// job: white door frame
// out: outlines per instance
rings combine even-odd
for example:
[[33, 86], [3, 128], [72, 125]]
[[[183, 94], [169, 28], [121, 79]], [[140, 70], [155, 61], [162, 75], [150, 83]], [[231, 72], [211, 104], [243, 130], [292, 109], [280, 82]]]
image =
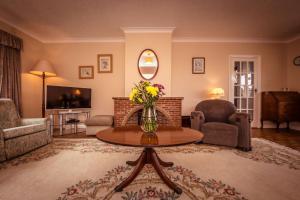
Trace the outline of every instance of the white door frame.
[[261, 105], [260, 97], [261, 89], [261, 56], [259, 55], [229, 55], [229, 101], [231, 101], [233, 104], [234, 94], [234, 90], [232, 78], [233, 74], [233, 70], [232, 65], [233, 67], [233, 61], [235, 58], [238, 59], [254, 59], [255, 61], [254, 67], [255, 67], [256, 88], [254, 104], [254, 112], [253, 117], [254, 119], [252, 123], [252, 127], [260, 127], [260, 123]]

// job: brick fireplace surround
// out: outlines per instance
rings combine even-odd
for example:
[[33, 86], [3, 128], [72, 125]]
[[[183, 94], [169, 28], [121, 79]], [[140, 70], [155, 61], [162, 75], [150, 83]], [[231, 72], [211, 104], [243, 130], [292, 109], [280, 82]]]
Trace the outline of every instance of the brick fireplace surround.
[[[177, 127], [181, 127], [181, 117], [182, 103], [183, 97], [163, 97], [158, 100], [156, 104], [156, 108], [158, 116], [158, 123], [160, 124]], [[143, 109], [143, 106], [137, 105], [131, 103], [128, 97], [113, 97], [114, 103], [114, 126], [117, 127], [136, 125], [138, 124], [138, 112]]]

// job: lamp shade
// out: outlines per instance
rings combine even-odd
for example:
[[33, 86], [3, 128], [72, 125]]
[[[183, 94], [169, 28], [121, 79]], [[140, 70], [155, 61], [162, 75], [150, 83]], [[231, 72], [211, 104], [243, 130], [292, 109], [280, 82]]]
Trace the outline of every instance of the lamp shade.
[[219, 98], [224, 96], [224, 89], [222, 88], [213, 88], [210, 93], [211, 93], [213, 99], [214, 98]]
[[40, 60], [30, 71], [31, 74], [38, 75], [42, 76], [44, 72], [45, 76], [56, 76], [56, 73], [53, 67], [50, 62], [49, 62], [46, 60]]

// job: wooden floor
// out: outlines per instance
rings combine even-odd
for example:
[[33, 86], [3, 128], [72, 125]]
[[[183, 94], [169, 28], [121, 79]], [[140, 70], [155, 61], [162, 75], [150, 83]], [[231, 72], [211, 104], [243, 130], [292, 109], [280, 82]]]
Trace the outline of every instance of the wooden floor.
[[[255, 138], [263, 138], [274, 142], [291, 148], [300, 151], [300, 131], [296, 131], [292, 130], [287, 131], [286, 129], [280, 129], [279, 131], [276, 129], [260, 129], [254, 128], [256, 129], [252, 129], [252, 137]], [[83, 133], [73, 134], [68, 134], [61, 136], [57, 135], [57, 133], [54, 133], [54, 137], [57, 138], [95, 138], [95, 136], [86, 136], [84, 131]]]
[[291, 148], [296, 150], [300, 151], [300, 131], [290, 130], [289, 131], [285, 129], [279, 129], [279, 131], [276, 129], [261, 129], [255, 128], [257, 129], [252, 129], [252, 137], [257, 138], [263, 138], [274, 142]]

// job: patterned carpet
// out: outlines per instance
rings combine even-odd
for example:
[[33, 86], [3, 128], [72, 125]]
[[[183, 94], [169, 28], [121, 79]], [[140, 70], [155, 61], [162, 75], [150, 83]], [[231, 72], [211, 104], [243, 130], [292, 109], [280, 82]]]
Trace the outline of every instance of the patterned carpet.
[[253, 139], [253, 152], [244, 152], [234, 149], [218, 146], [202, 145], [191, 145], [167, 148], [158, 148], [157, 151], [162, 159], [166, 161], [173, 161], [176, 165], [165, 169], [166, 174], [183, 189], [183, 194], [177, 195], [162, 182], [152, 167], [147, 165], [133, 183], [119, 193], [114, 193], [113, 188], [131, 173], [132, 168], [124, 163], [128, 160], [135, 160], [143, 149], [139, 148], [123, 147], [103, 143], [95, 139], [55, 139], [53, 143], [16, 159], [0, 164], [0, 200], [33, 200], [37, 199], [80, 200], [96, 199], [101, 200], [142, 200], [146, 199], [177, 200], [226, 199], [224, 200], [257, 199], [300, 199], [300, 152], [296, 151], [262, 139]]

